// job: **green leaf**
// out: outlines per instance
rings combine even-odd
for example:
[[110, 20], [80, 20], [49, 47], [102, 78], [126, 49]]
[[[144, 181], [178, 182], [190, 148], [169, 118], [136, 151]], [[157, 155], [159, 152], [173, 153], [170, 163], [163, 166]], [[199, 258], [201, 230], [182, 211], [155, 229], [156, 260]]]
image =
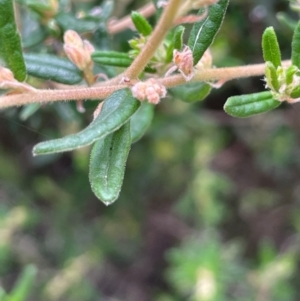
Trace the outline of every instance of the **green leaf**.
[[211, 90], [211, 86], [209, 84], [202, 82], [199, 82], [195, 83], [189, 83], [176, 87], [169, 89], [170, 93], [175, 97], [179, 99], [184, 102], [191, 103], [197, 102], [202, 100], [208, 96]]
[[167, 47], [166, 56], [166, 63], [172, 62], [173, 54], [174, 49], [181, 50], [183, 45], [183, 36], [185, 28], [184, 26], [180, 25], [170, 32], [169, 36], [171, 36], [169, 46]]
[[273, 64], [269, 61], [267, 61], [266, 64], [265, 74], [266, 76], [269, 88], [274, 90], [277, 91], [279, 90], [279, 83], [277, 75], [276, 69]]
[[51, 6], [48, 4], [40, 2], [42, 1], [30, 0], [26, 0], [26, 6], [32, 10], [33, 11], [42, 16], [46, 14], [45, 13], [51, 9]]
[[294, 76], [298, 71], [299, 70], [296, 66], [292, 65], [290, 66], [286, 69], [286, 73], [285, 78], [286, 85], [290, 85], [293, 81], [294, 80]]
[[14, 15], [13, 2], [12, 0], [0, 0], [0, 34], [1, 54], [7, 66], [13, 73], [15, 78], [19, 81], [25, 80], [26, 76], [26, 69], [23, 56], [21, 42], [19, 34], [17, 31]]
[[132, 116], [130, 120], [131, 138], [133, 143], [137, 141], [143, 136], [150, 125], [152, 121], [154, 114], [154, 105], [151, 104], [147, 102], [143, 102], [140, 107]]
[[251, 116], [257, 114], [263, 113], [269, 111], [278, 107], [282, 102], [275, 100], [272, 96], [271, 92], [266, 91], [252, 94], [229, 97], [224, 105], [224, 109], [226, 113], [232, 116], [242, 118]]
[[183, 36], [185, 29], [185, 27], [181, 25], [175, 28], [173, 39], [174, 49], [181, 50], [183, 45]]
[[22, 35], [22, 43], [24, 49], [29, 48], [35, 46], [40, 43], [42, 43], [42, 41], [46, 39], [48, 33], [46, 29], [41, 26], [36, 28], [31, 31], [25, 31], [26, 33], [26, 35]]
[[130, 66], [133, 61], [133, 59], [129, 57], [127, 53], [112, 51], [94, 51], [92, 55], [92, 60], [96, 63], [103, 65], [113, 66], [122, 67], [126, 67]]
[[140, 34], [144, 36], [149, 36], [152, 32], [152, 27], [144, 16], [142, 16], [139, 12], [135, 11], [132, 11], [131, 16], [132, 22], [134, 23], [135, 27]]
[[[220, 0], [209, 7], [207, 16], [202, 20], [194, 24], [189, 37], [188, 44], [193, 53], [194, 65], [196, 65], [203, 55], [204, 53], [212, 43], [222, 24], [228, 6], [229, 0]], [[204, 13], [203, 9], [200, 9], [198, 14], [200, 15]]]
[[21, 110], [20, 115], [19, 115], [21, 120], [25, 121], [26, 120], [36, 112], [38, 111], [41, 106], [42, 105], [38, 103], [34, 103], [23, 107]]
[[129, 119], [140, 106], [140, 102], [133, 97], [131, 91], [128, 89], [124, 89], [116, 91], [105, 100], [101, 111], [97, 118], [93, 122], [80, 132], [61, 138], [40, 143], [35, 146], [33, 150], [33, 155], [40, 155], [68, 151], [81, 147], [89, 145], [115, 131], [128, 121]]
[[46, 80], [50, 80], [61, 83], [70, 85], [78, 83], [82, 81], [83, 77], [83, 73], [72, 63], [67, 59], [59, 57], [54, 55], [49, 54], [27, 53], [24, 56], [26, 64], [28, 74], [32, 76]]
[[295, 28], [297, 24], [297, 22], [293, 19], [288, 14], [283, 12], [280, 12], [276, 14], [276, 16], [279, 22], [286, 27], [291, 30], [294, 31]]
[[109, 205], [115, 201], [118, 197], [122, 186], [126, 163], [131, 144], [130, 127], [130, 123], [128, 122], [118, 130], [102, 139], [97, 141], [94, 145], [91, 154], [89, 178], [92, 190], [95, 194], [104, 204]]
[[294, 98], [299, 98], [300, 96], [300, 86], [298, 86], [294, 88], [290, 94], [291, 97]]
[[[133, 60], [133, 59], [129, 57], [128, 53], [119, 52], [113, 51], [94, 51], [91, 56], [93, 61], [101, 65], [112, 66], [120, 67], [124, 67], [124, 68], [128, 67], [132, 64]], [[152, 73], [156, 71], [156, 70], [152, 68], [147, 66], [146, 68], [145, 66], [145, 72]]]
[[26, 300], [33, 286], [35, 277], [37, 273], [37, 271], [36, 267], [32, 265], [29, 265], [25, 267], [25, 268], [14, 287], [13, 291], [9, 294], [8, 299], [10, 301], [22, 301]]
[[268, 61], [272, 63], [277, 70], [277, 67], [281, 66], [281, 56], [280, 49], [278, 43], [276, 34], [272, 26], [265, 29], [265, 30], [262, 37], [262, 43], [263, 55], [264, 59], [266, 62]]
[[298, 21], [297, 25], [294, 31], [292, 42], [292, 53], [291, 55], [292, 65], [298, 66], [296, 67], [300, 68], [300, 21]]
[[62, 31], [66, 31], [70, 29], [75, 31], [79, 33], [86, 32], [91, 32], [97, 29], [99, 25], [99, 21], [98, 21], [93, 18], [85, 17], [87, 18], [81, 18], [83, 19], [76, 18], [71, 14], [70, 14], [62, 12], [55, 16], [56, 23], [64, 30]]

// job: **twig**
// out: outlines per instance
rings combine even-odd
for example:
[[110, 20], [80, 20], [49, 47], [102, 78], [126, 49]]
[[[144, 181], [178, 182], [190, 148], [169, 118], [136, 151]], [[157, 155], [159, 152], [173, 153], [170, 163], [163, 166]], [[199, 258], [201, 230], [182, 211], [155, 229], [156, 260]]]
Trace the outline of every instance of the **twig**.
[[[59, 101], [81, 100], [90, 99], [98, 100], [106, 98], [112, 93], [117, 90], [128, 87], [127, 85], [123, 84], [121, 85], [116, 85], [85, 88], [80, 87], [62, 90], [36, 90], [36, 92], [23, 93], [21, 94], [4, 96], [0, 97], [0, 109], [2, 109], [14, 106], [19, 106], [37, 102], [41, 103], [45, 103]], [[192, 81], [192, 82], [211, 81], [228, 81], [234, 79], [243, 78], [253, 76], [260, 76], [265, 74], [265, 63], [261, 64], [222, 68], [216, 68], [201, 70], [196, 73]], [[176, 75], [158, 79], [165, 87], [169, 88], [178, 85], [186, 84], [186, 82], [182, 75]], [[284, 61], [282, 65], [287, 65], [291, 63], [290, 61]]]
[[[119, 20], [111, 19], [108, 23], [108, 31], [110, 35], [113, 35], [123, 31], [128, 28], [132, 28], [134, 26], [131, 19], [130, 15], [128, 15], [123, 18]], [[147, 18], [151, 16], [155, 13], [155, 7], [153, 3], [148, 3], [150, 4], [147, 4], [143, 7], [137, 10], [140, 14]]]
[[163, 12], [161, 17], [149, 39], [143, 49], [135, 59], [129, 68], [125, 71], [124, 76], [130, 78], [128, 79], [133, 79], [137, 78], [139, 74], [143, 71], [144, 67], [148, 64], [148, 62], [154, 54], [166, 34], [173, 24], [174, 19], [176, 16], [179, 7], [181, 3], [181, 0], [170, 0], [167, 5]]

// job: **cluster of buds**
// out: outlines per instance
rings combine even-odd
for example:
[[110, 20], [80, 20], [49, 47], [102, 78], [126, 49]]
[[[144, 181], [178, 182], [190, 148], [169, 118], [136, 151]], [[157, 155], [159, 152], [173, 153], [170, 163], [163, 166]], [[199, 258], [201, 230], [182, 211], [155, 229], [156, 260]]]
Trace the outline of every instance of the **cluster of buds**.
[[271, 90], [273, 97], [279, 101], [286, 101], [290, 103], [300, 102], [300, 70], [294, 65], [287, 67], [282, 66], [278, 66], [276, 71], [274, 65], [267, 61], [266, 66], [266, 78], [265, 76], [266, 85], [265, 86]]
[[93, 62], [91, 58], [91, 55], [95, 50], [93, 46], [90, 42], [86, 40], [82, 40], [78, 33], [75, 31], [71, 30], [67, 30], [64, 35], [64, 50], [68, 57], [81, 71], [90, 70], [93, 68]]
[[184, 46], [183, 50], [181, 51], [176, 50], [178, 49], [174, 49], [173, 54], [173, 62], [174, 66], [169, 69], [165, 75], [166, 76], [171, 75], [174, 71], [178, 70], [182, 75], [185, 79], [186, 81], [190, 81], [194, 75], [193, 60], [193, 54], [191, 50], [188, 46]]
[[128, 41], [129, 45], [132, 49], [129, 52], [129, 57], [134, 58], [139, 54], [144, 47], [147, 41], [147, 38], [144, 36], [140, 35], [140, 36], [135, 38]]
[[154, 104], [158, 104], [160, 101], [160, 99], [165, 97], [167, 93], [165, 86], [164, 86], [157, 80], [153, 78], [151, 78], [144, 82], [141, 82], [143, 81], [138, 82], [134, 85], [131, 87], [132, 95], [136, 98], [141, 101], [145, 101], [146, 100], [150, 103]]
[[0, 89], [7, 90], [11, 91], [7, 94], [13, 94], [25, 92], [35, 91], [35, 89], [29, 85], [25, 83], [20, 82], [15, 79], [13, 74], [10, 69], [5, 68], [0, 66]]

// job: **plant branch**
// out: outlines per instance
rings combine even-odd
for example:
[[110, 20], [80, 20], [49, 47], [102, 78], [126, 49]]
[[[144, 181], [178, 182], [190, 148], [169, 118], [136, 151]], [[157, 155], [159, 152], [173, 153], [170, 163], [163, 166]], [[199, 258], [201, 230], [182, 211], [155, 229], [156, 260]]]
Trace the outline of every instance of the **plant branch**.
[[[261, 63], [263, 64], [258, 64], [242, 66], [232, 67], [217, 68], [205, 69], [196, 71], [195, 75], [191, 81], [191, 82], [206, 81], [223, 81], [225, 82], [230, 80], [255, 76], [260, 76], [265, 74], [265, 63]], [[181, 74], [170, 76], [165, 78], [161, 78], [160, 81], [164, 86], [169, 87], [180, 85], [187, 83]], [[288, 60], [281, 62], [284, 66], [292, 64], [290, 60]]]
[[[130, 15], [128, 15], [123, 18], [119, 20], [114, 19], [114, 18], [109, 21], [108, 24], [108, 30], [109, 34], [113, 35], [123, 31], [128, 28], [130, 28], [134, 27], [132, 20]], [[137, 10], [140, 14], [147, 18], [151, 16], [155, 13], [155, 7], [153, 3], [150, 3]]]
[[126, 85], [117, 85], [113, 86], [90, 87], [78, 88], [74, 88], [62, 90], [44, 90], [40, 89], [33, 92], [18, 94], [14, 94], [0, 97], [0, 109], [8, 108], [8, 107], [25, 105], [33, 103], [46, 103], [59, 101], [63, 101], [93, 99], [98, 100], [103, 99], [107, 97], [115, 91], [127, 87]]
[[129, 68], [125, 71], [124, 76], [130, 79], [134, 79], [138, 77], [138, 76], [143, 70], [159, 46], [166, 34], [172, 26], [178, 10], [180, 5], [182, 1], [180, 0], [170, 0], [167, 6], [164, 10], [161, 17], [143, 49], [135, 59]]
[[[60, 101], [80, 100], [91, 99], [99, 100], [107, 97], [112, 93], [117, 90], [128, 87], [127, 85], [123, 84], [121, 85], [117, 85], [93, 87], [82, 87], [60, 90], [37, 90], [33, 92], [9, 95], [0, 97], [0, 109], [8, 108], [9, 107], [25, 105], [33, 103], [46, 103]], [[234, 79], [264, 75], [265, 71], [265, 63], [261, 64], [222, 68], [216, 68], [200, 70], [197, 72], [191, 82], [204, 81], [228, 81]], [[167, 77], [158, 79], [167, 88], [187, 83], [181, 74], [178, 74]], [[283, 65], [289, 65], [291, 61], [282, 61]]]

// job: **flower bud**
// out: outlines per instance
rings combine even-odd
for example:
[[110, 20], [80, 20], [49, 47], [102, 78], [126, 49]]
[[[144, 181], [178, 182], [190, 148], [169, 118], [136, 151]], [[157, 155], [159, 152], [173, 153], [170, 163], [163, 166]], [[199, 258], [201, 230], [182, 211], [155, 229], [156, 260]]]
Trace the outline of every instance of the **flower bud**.
[[91, 69], [92, 69], [93, 65], [93, 63], [91, 59], [91, 55], [94, 51], [94, 47], [93, 46], [90, 42], [86, 40], [82, 40], [78, 33], [77, 32], [72, 30], [69, 30], [65, 32], [64, 37], [64, 50], [68, 57], [80, 70]]
[[162, 98], [166, 96], [167, 92], [166, 88], [157, 80], [153, 78], [151, 78], [144, 82], [139, 82], [132, 86], [131, 90], [134, 97], [141, 101], [147, 100], [148, 102], [153, 104], [157, 104], [160, 102], [160, 98]]
[[173, 52], [173, 62], [185, 79], [187, 81], [191, 80], [194, 74], [193, 61], [193, 54], [191, 50], [188, 46], [185, 46], [183, 50], [179, 52], [176, 48]]

